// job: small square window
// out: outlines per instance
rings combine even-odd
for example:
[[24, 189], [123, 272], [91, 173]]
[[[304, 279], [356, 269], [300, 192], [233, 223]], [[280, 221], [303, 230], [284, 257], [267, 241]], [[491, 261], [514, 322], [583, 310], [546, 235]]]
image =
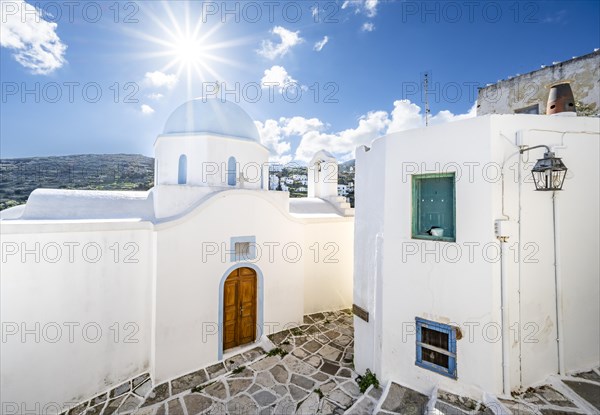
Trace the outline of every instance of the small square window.
[[256, 240], [255, 236], [244, 236], [240, 237], [231, 237], [230, 254], [230, 262], [250, 261], [256, 259]]
[[454, 242], [456, 240], [455, 233], [455, 173], [441, 173], [439, 174], [415, 175], [412, 178], [412, 199], [413, 203], [412, 220], [412, 238], [417, 239], [428, 239]]
[[247, 258], [249, 256], [250, 252], [250, 243], [248, 242], [236, 242], [235, 245], [235, 255], [238, 257], [243, 257]]
[[453, 378], [457, 378], [456, 363], [456, 331], [451, 326], [419, 318], [416, 318], [416, 328], [417, 332], [416, 349], [416, 365]]

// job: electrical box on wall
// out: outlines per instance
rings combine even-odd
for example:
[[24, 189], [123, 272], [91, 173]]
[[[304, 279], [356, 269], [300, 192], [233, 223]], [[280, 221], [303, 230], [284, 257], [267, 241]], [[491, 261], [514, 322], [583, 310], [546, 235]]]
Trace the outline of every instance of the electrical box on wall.
[[495, 220], [494, 225], [494, 230], [496, 238], [506, 238], [513, 237], [517, 236], [517, 222], [509, 220], [502, 219], [500, 220]]

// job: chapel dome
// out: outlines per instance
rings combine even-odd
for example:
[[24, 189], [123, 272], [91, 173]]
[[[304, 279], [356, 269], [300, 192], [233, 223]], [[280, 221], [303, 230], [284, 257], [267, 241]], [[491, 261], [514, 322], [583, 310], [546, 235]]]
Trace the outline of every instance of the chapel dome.
[[206, 133], [246, 140], [254, 141], [260, 143], [260, 138], [259, 133], [251, 117], [238, 105], [232, 102], [214, 98], [198, 98], [186, 102], [175, 109], [166, 121], [163, 134], [185, 134]]

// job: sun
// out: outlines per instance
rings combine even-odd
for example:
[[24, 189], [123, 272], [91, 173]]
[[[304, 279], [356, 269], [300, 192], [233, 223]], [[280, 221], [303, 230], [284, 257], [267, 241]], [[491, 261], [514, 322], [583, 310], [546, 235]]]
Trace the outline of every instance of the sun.
[[175, 58], [183, 65], [190, 65], [199, 64], [203, 61], [204, 53], [204, 46], [201, 40], [196, 38], [184, 38], [178, 39], [173, 45], [173, 50]]
[[228, 33], [223, 29], [225, 25], [221, 22], [209, 23], [203, 21], [193, 3], [162, 2], [158, 3], [149, 2], [144, 10], [150, 24], [141, 31], [139, 29], [131, 31], [133, 35], [147, 42], [149, 47], [147, 51], [140, 52], [140, 57], [151, 59], [159, 58], [164, 62], [160, 70], [164, 72], [175, 72], [179, 78], [185, 78], [189, 95], [194, 95], [194, 86], [201, 82], [214, 82], [223, 79], [223, 64], [237, 68], [239, 64], [227, 57], [227, 49], [247, 44], [252, 39], [248, 38], [224, 39]]

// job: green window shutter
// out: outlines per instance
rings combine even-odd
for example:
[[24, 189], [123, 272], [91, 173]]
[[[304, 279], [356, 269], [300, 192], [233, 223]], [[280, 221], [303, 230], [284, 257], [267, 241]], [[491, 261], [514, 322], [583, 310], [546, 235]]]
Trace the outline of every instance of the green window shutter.
[[437, 174], [412, 175], [412, 238], [448, 241], [454, 242], [456, 238], [455, 209], [455, 173], [441, 173]]

